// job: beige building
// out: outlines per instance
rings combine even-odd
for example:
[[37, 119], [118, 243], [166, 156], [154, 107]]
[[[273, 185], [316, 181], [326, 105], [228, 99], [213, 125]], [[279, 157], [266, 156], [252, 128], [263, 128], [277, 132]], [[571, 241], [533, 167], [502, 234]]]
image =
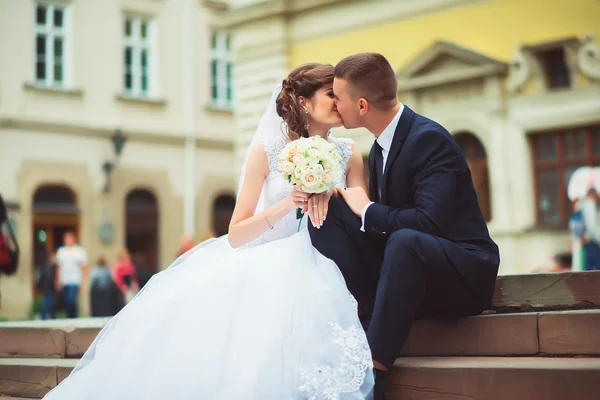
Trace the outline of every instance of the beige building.
[[[302, 63], [315, 61], [333, 63], [350, 54], [366, 51], [383, 52], [397, 71], [400, 99], [413, 109], [443, 124], [456, 138], [471, 165], [478, 196], [491, 233], [501, 249], [501, 273], [527, 273], [547, 263], [552, 254], [568, 251], [567, 223], [570, 211], [566, 188], [569, 176], [580, 165], [600, 165], [600, 2], [593, 0], [582, 0], [574, 2], [539, 0], [376, 0], [350, 1], [342, 0], [231, 0], [229, 9], [215, 15], [210, 24], [217, 28], [229, 30], [232, 36], [237, 103], [234, 116], [239, 135], [236, 139], [236, 157], [238, 163], [274, 86], [289, 70]], [[366, 156], [373, 141], [373, 136], [364, 130], [338, 131], [337, 135], [354, 137]]]
[[[18, 273], [12, 277], [0, 277], [0, 289], [3, 301], [0, 317], [14, 319], [28, 317], [33, 301], [33, 265], [43, 258], [43, 249], [60, 246], [64, 230], [75, 230], [92, 263], [102, 255], [113, 264], [120, 248], [127, 247], [151, 273], [164, 268], [175, 258], [181, 233], [187, 232], [198, 240], [212, 231], [219, 233], [226, 228], [235, 193], [237, 174], [233, 156], [234, 128], [232, 114], [233, 95], [228, 34], [209, 29], [207, 20], [222, 4], [192, 0], [0, 0], [0, 192], [9, 205], [10, 218], [15, 224], [22, 255]], [[82, 302], [85, 313], [88, 297], [84, 291]]]

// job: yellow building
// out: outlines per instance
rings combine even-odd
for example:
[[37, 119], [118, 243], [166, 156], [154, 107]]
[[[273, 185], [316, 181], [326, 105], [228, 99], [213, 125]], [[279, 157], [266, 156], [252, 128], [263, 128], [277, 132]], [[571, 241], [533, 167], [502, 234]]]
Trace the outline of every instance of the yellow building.
[[[453, 133], [470, 163], [481, 206], [488, 220], [490, 232], [501, 248], [501, 274], [529, 272], [547, 263], [551, 254], [568, 250], [567, 220], [571, 208], [565, 193], [568, 177], [577, 166], [600, 165], [600, 56], [598, 46], [600, 35], [600, 2], [593, 0], [387, 0], [346, 1], [340, 0], [231, 0], [228, 9], [216, 15], [211, 22], [216, 28], [229, 30], [233, 38], [236, 103], [234, 116], [237, 127], [236, 150], [238, 164], [274, 86], [294, 66], [311, 61], [335, 63], [346, 55], [367, 51], [380, 52], [386, 56], [397, 71], [400, 98], [411, 108], [439, 122]], [[366, 156], [373, 141], [373, 136], [364, 130], [340, 131], [337, 136], [353, 136]]]

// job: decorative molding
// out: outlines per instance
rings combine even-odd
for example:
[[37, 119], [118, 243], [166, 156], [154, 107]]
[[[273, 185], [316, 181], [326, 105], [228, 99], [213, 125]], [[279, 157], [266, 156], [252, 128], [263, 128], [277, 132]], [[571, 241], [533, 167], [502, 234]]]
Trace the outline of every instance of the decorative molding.
[[558, 90], [547, 88], [545, 72], [539, 57], [540, 53], [556, 49], [563, 49], [572, 84], [571, 88], [561, 90], [572, 90], [582, 87], [578, 82], [578, 70], [585, 76], [592, 80], [600, 80], [600, 52], [592, 34], [582, 39], [575, 37], [567, 37], [562, 39], [530, 45], [523, 45], [517, 48], [513, 56], [510, 66], [509, 76], [506, 83], [509, 93], [514, 94], [521, 92], [531, 84], [531, 89], [536, 93], [548, 93], [555, 92]]
[[523, 48], [518, 48], [515, 53], [509, 65], [509, 73], [506, 85], [510, 93], [516, 93], [522, 90], [532, 73], [532, 67], [527, 55], [523, 52]]
[[23, 85], [24, 89], [31, 91], [36, 91], [36, 92], [67, 96], [68, 97], [83, 97], [83, 89], [79, 88], [69, 88], [53, 87], [44, 85], [34, 82], [24, 82]]
[[526, 45], [522, 46], [522, 49], [527, 52], [536, 53], [542, 52], [559, 48], [571, 45], [578, 45], [580, 41], [577, 37], [567, 37], [562, 39], [551, 41], [539, 43], [531, 45]]
[[407, 91], [455, 83], [480, 78], [484, 78], [490, 76], [504, 74], [506, 69], [502, 67], [491, 65], [481, 66], [464, 68], [463, 70], [435, 74], [403, 80], [399, 79], [398, 84], [398, 91]]
[[[304, 42], [359, 29], [366, 27], [435, 12], [439, 12], [444, 9], [469, 4], [493, 1], [493, 0], [357, 0], [272, 0], [216, 14], [211, 23], [216, 27], [233, 29], [246, 24], [250, 24], [265, 18], [285, 18], [290, 20], [290, 38], [296, 43]], [[339, 19], [340, 14], [345, 17]], [[288, 3], [286, 7], [283, 3]]]
[[115, 94], [115, 99], [121, 101], [133, 103], [150, 105], [157, 106], [166, 106], [167, 104], [166, 99], [160, 98], [152, 98], [136, 97], [121, 93], [116, 95]]
[[600, 123], [600, 87], [591, 87], [581, 89], [551, 92], [544, 92], [533, 95], [510, 98], [508, 102], [509, 110], [509, 121], [521, 127], [525, 132], [534, 132], [559, 129]]
[[581, 45], [577, 51], [576, 55], [577, 59], [577, 66], [584, 75], [590, 79], [595, 80], [600, 80], [600, 50], [592, 35], [587, 35], [582, 41]]
[[210, 104], [204, 107], [205, 111], [213, 113], [225, 114], [229, 115], [233, 115], [234, 111], [233, 107], [225, 108], [216, 106], [212, 104]]
[[157, 15], [159, 15], [163, 6], [164, 6], [165, 0], [121, 0], [121, 6], [124, 13], [128, 15], [133, 15], [147, 17], [152, 18]]
[[230, 9], [217, 16], [213, 23], [213, 27], [217, 28], [226, 29], [234, 28], [242, 25], [274, 17], [297, 17], [300, 13], [340, 3], [346, 3], [355, 2], [358, 0], [272, 0], [238, 8]]
[[202, 5], [206, 8], [218, 11], [224, 11], [229, 9], [229, 5], [226, 1], [210, 0], [201, 0]]
[[430, 65], [437, 59], [442, 56], [446, 55], [466, 64], [477, 65], [490, 65], [507, 66], [504, 62], [484, 55], [454, 43], [445, 41], [438, 41], [431, 46], [418, 56], [411, 62], [400, 70], [397, 74], [398, 76], [411, 77], [416, 75]]
[[[55, 133], [87, 138], [100, 138], [109, 140], [114, 131], [114, 127], [95, 127], [78, 124], [24, 119], [5, 117], [0, 117], [0, 128], [8, 128], [22, 130], [27, 130], [45, 133]], [[137, 131], [127, 129], [127, 135], [130, 140], [142, 142], [178, 146], [185, 146], [185, 136], [181, 134], [176, 135], [164, 133], [153, 133], [145, 131]], [[213, 135], [203, 134], [196, 135], [196, 142], [197, 148], [216, 150], [222, 150], [233, 151], [234, 147], [233, 139], [216, 139]]]
[[399, 92], [408, 91], [486, 77], [506, 74], [508, 68], [506, 63], [489, 57], [452, 43], [440, 41], [430, 47], [397, 73]]

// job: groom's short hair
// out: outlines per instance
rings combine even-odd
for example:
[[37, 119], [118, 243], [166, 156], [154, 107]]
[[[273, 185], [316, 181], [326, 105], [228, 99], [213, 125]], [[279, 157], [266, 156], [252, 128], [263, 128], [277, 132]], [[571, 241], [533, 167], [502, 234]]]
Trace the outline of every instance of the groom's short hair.
[[363, 97], [372, 105], [376, 108], [382, 110], [387, 110], [391, 108], [396, 104], [397, 98], [397, 82], [394, 70], [388, 61], [383, 55], [376, 53], [359, 53], [347, 57], [343, 59], [335, 66], [334, 75], [336, 77], [345, 79], [351, 85], [350, 90], [352, 97]]

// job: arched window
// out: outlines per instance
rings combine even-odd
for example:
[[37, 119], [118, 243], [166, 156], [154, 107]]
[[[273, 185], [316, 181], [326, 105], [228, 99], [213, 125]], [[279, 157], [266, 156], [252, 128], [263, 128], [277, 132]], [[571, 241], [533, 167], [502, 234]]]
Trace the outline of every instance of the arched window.
[[235, 197], [229, 194], [222, 194], [217, 196], [213, 204], [213, 230], [216, 236], [220, 236], [228, 233], [229, 224], [235, 207]]
[[482, 213], [486, 221], [490, 221], [492, 216], [491, 213], [491, 203], [489, 177], [487, 158], [485, 149], [480, 141], [471, 133], [460, 133], [455, 135], [455, 139], [462, 152], [465, 157], [470, 169], [474, 186]]
[[67, 187], [56, 185], [45, 185], [38, 188], [34, 194], [33, 199], [33, 208], [34, 212], [48, 213], [53, 214], [78, 214], [79, 212], [76, 202], [76, 198], [74, 192]]

